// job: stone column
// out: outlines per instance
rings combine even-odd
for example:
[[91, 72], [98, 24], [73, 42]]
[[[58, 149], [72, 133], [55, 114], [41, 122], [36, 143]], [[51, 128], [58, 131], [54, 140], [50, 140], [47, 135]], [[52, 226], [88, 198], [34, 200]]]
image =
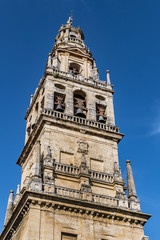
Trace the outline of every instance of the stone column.
[[91, 120], [97, 121], [96, 120], [96, 110], [95, 97], [93, 93], [88, 91], [87, 94], [87, 100], [86, 98], [87, 104], [88, 112], [87, 116], [88, 114], [88, 119]]
[[109, 125], [115, 126], [114, 110], [113, 101], [113, 97], [112, 93], [108, 93], [108, 99], [107, 114], [107, 120]]
[[65, 103], [66, 104], [65, 109], [65, 113], [69, 115], [73, 115], [74, 114], [73, 111], [74, 108], [73, 103], [74, 105], [73, 100], [73, 87], [71, 86], [67, 86], [66, 90], [66, 94]]
[[52, 80], [52, 78], [48, 77], [47, 76], [45, 87], [45, 95], [44, 108], [45, 108], [53, 110], [54, 104], [54, 84]]

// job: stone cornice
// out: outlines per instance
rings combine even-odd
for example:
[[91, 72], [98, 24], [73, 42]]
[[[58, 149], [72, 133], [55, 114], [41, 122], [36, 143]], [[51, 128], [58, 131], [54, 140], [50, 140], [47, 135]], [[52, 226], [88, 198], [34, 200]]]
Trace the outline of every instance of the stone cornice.
[[65, 198], [54, 195], [35, 192], [25, 191], [22, 196], [19, 202], [14, 210], [12, 215], [6, 226], [4, 228], [0, 236], [0, 240], [9, 240], [17, 229], [24, 217], [27, 213], [31, 207], [38, 205], [41, 209], [45, 208], [50, 210], [56, 213], [64, 214], [65, 212], [68, 214], [78, 215], [80, 217], [91, 217], [95, 220], [106, 221], [110, 223], [114, 221], [121, 224], [129, 224], [135, 227], [142, 227], [147, 221], [151, 216], [151, 215], [124, 209], [123, 209], [101, 205], [82, 200], [70, 199]]
[[[91, 57], [90, 57], [88, 53], [83, 53], [85, 52], [81, 53], [83, 52], [80, 53], [80, 50], [78, 54], [78, 52], [75, 52], [68, 48], [71, 48], [72, 46], [69, 45], [65, 47], [58, 48], [57, 51], [60, 52], [60, 51], [70, 53], [74, 55], [74, 54], [78, 55], [82, 57], [84, 57], [88, 59], [93, 61], [94, 59]], [[81, 48], [75, 47], [72, 48], [76, 49], [77, 48], [78, 50], [81, 49]], [[82, 49], [82, 50], [86, 50], [86, 49], [82, 47]]]

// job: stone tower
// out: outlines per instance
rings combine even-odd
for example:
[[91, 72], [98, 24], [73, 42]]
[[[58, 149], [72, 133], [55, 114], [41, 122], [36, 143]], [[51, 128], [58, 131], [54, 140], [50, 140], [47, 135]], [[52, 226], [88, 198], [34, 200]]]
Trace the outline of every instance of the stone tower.
[[34, 94], [31, 98], [30, 105], [26, 114], [26, 130], [25, 145], [19, 158], [17, 164], [22, 167], [21, 190], [19, 185], [14, 199], [12, 190], [10, 191], [4, 227], [0, 239], [7, 240], [101, 240], [145, 240], [143, 227], [151, 215], [142, 213], [140, 209], [140, 203], [137, 196], [130, 161], [126, 161], [127, 171], [127, 188], [119, 166], [117, 146], [119, 142], [123, 137], [115, 123], [113, 104], [113, 92], [108, 69], [106, 73], [107, 81], [100, 81], [98, 71], [95, 60], [84, 42], [84, 35], [80, 27], [76, 28], [72, 26], [72, 18], [68, 19], [66, 25], [62, 25], [56, 38], [53, 49], [49, 55], [44, 74]]

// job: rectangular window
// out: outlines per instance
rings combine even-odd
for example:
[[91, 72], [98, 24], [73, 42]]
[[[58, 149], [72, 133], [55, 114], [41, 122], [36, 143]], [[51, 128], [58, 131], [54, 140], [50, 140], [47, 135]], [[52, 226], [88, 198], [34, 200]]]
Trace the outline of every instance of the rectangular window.
[[77, 240], [77, 235], [72, 234], [68, 233], [62, 233], [61, 236], [61, 240]]

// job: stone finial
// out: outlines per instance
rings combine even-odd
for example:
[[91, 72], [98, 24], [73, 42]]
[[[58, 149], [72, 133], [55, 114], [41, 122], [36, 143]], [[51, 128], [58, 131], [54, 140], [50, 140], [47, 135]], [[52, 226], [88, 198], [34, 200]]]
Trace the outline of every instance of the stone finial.
[[128, 194], [128, 198], [137, 198], [136, 190], [135, 186], [134, 181], [132, 170], [130, 160], [127, 160], [126, 162], [127, 174], [127, 178]]
[[107, 79], [107, 84], [111, 85], [110, 76], [109, 70], [106, 71]]
[[33, 98], [33, 94], [31, 94], [30, 101], [30, 105], [31, 105]]
[[14, 205], [15, 205], [19, 202], [20, 196], [20, 185], [17, 185], [17, 190], [16, 195], [14, 201]]
[[96, 61], [94, 59], [93, 66], [95, 69], [96, 67]]
[[7, 224], [9, 220], [12, 215], [13, 209], [13, 197], [14, 193], [13, 195], [14, 192], [15, 191], [11, 190], [9, 195], [7, 208], [6, 213], [4, 224], [4, 226]]
[[49, 67], [51, 67], [51, 53], [49, 53], [47, 65]]
[[69, 17], [68, 21], [67, 22], [68, 25], [71, 26], [72, 26], [72, 17]]

